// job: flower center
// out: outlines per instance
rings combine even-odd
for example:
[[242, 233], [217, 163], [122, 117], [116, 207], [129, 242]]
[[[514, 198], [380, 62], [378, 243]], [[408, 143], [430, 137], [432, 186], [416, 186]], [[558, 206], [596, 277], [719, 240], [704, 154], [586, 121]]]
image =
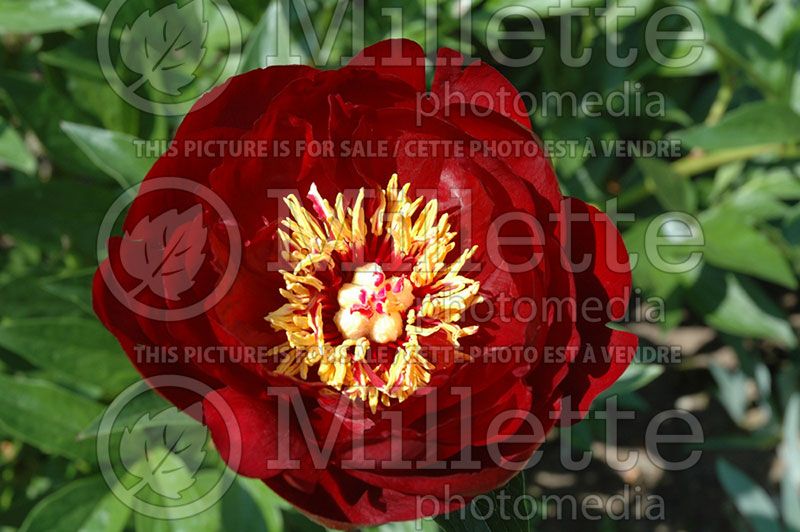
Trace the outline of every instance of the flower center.
[[380, 266], [374, 262], [356, 268], [351, 283], [344, 284], [338, 293], [337, 299], [340, 309], [333, 318], [342, 335], [348, 339], [357, 339], [368, 336], [372, 341], [382, 344], [396, 341], [404, 331], [402, 313], [410, 307], [414, 299], [411, 282], [403, 277], [395, 277], [387, 278]]
[[388, 406], [394, 401], [403, 401], [430, 380], [432, 372], [469, 357], [460, 351], [459, 339], [475, 334], [479, 328], [460, 324], [465, 311], [482, 300], [479, 283], [460, 271], [478, 248], [471, 247], [448, 262], [455, 245], [447, 214], [438, 214], [438, 201], [408, 198], [409, 184], [399, 188], [397, 175], [365, 205], [365, 191], [361, 189], [352, 205], [346, 204], [342, 194], [337, 195], [334, 207], [322, 198], [313, 184], [308, 194], [313, 214], [293, 194], [284, 198], [290, 212], [278, 232], [283, 245], [282, 257], [291, 267], [281, 271], [286, 285], [280, 292], [287, 302], [265, 317], [274, 329], [286, 333], [286, 342], [276, 348], [284, 355], [275, 371], [309, 381], [311, 368], [315, 368], [319, 381], [345, 393], [350, 398], [366, 401], [374, 413], [379, 403]]

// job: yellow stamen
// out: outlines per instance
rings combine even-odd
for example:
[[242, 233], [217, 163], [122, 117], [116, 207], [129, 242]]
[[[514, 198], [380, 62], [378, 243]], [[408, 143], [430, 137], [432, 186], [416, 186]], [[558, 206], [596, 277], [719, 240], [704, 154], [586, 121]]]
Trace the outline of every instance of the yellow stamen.
[[[456, 245], [447, 214], [439, 214], [438, 201], [409, 197], [410, 184], [399, 187], [398, 176], [393, 174], [385, 190], [378, 191], [373, 212], [368, 221], [364, 209], [365, 189], [360, 190], [352, 206], [346, 205], [343, 195], [338, 193], [333, 208], [313, 184], [308, 192], [316, 214], [306, 209], [296, 196], [284, 198], [290, 212], [278, 233], [283, 247], [282, 256], [292, 269], [281, 271], [286, 287], [279, 292], [288, 301], [265, 318], [275, 330], [286, 332], [286, 343], [277, 347], [286, 353], [275, 371], [307, 380], [310, 369], [315, 367], [320, 381], [346, 394], [352, 399], [361, 399], [375, 412], [379, 403], [389, 406], [393, 400], [402, 401], [429, 382], [436, 365], [425, 357], [425, 347], [418, 340], [442, 331], [455, 349], [456, 361], [469, 358], [458, 350], [460, 339], [477, 333], [477, 327], [459, 325], [465, 311], [481, 300], [480, 283], [459, 273], [478, 248], [474, 245], [449, 264], [446, 259]], [[318, 274], [334, 267], [343, 256], [360, 257], [371, 238], [389, 243], [392, 256], [414, 262], [409, 276], [385, 277], [379, 264], [369, 262], [354, 271], [351, 282], [342, 284], [334, 295]], [[377, 345], [384, 347], [397, 345], [392, 364], [369, 364], [369, 353]], [[322, 301], [326, 298], [340, 306], [331, 323], [325, 323]], [[414, 291], [425, 289], [425, 297], [415, 303]], [[417, 325], [418, 319], [424, 319], [425, 326]]]

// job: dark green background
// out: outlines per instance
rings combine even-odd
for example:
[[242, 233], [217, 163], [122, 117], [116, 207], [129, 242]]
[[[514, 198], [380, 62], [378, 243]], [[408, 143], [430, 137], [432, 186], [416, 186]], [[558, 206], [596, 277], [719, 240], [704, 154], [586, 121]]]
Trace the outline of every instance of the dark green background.
[[[705, 434], [700, 462], [688, 471], [667, 472], [644, 460], [632, 471], [620, 474], [609, 468], [598, 451], [588, 470], [572, 474], [559, 464], [558, 433], [544, 448], [544, 461], [526, 475], [529, 494], [614, 495], [627, 483], [665, 499], [665, 520], [657, 530], [800, 530], [800, 365], [797, 275], [800, 270], [800, 74], [800, 17], [795, 0], [672, 2], [638, 1], [636, 18], [624, 19], [615, 37], [623, 50], [638, 48], [640, 57], [628, 68], [614, 68], [605, 61], [606, 25], [596, 14], [571, 18], [568, 36], [576, 50], [593, 49], [593, 59], [581, 69], [564, 66], [559, 55], [563, 28], [557, 16], [544, 16], [543, 55], [532, 67], [499, 69], [522, 91], [611, 94], [634, 82], [664, 95], [663, 116], [560, 116], [550, 108], [533, 114], [536, 132], [545, 140], [674, 140], [681, 142], [681, 158], [669, 160], [649, 157], [555, 157], [563, 191], [603, 207], [609, 198], [618, 197], [618, 211], [636, 214], [636, 221], [620, 223], [630, 252], [643, 253], [647, 223], [667, 212], [684, 211], [698, 219], [705, 237], [702, 265], [687, 274], [661, 273], [642, 254], [633, 274], [639, 302], [663, 297], [666, 311], [661, 324], [628, 324], [645, 346], [674, 345], [683, 351], [679, 363], [637, 362], [610, 393], [619, 393], [619, 404], [637, 411], [636, 419], [622, 424], [620, 448], [642, 450], [646, 425], [659, 411], [686, 408], [699, 418]], [[141, 112], [118, 98], [103, 76], [97, 59], [96, 32], [105, 0], [0, 0], [0, 528], [33, 530], [216, 529], [311, 530], [315, 527], [254, 482], [239, 481], [215, 508], [186, 521], [160, 522], [135, 516], [111, 496], [97, 472], [93, 430], [105, 405], [137, 377], [116, 343], [92, 315], [90, 297], [98, 224], [115, 197], [142, 177], [153, 161], [135, 156], [133, 139], [168, 140], [179, 120]], [[705, 40], [700, 60], [684, 69], [660, 66], [643, 50], [648, 17], [669, 4], [692, 7], [703, 21]], [[307, 61], [310, 55], [300, 23], [273, 4], [247, 0], [230, 0], [242, 27], [240, 72], [264, 65], [264, 54], [275, 50], [274, 22], [289, 26], [295, 52]], [[368, 44], [393, 35], [380, 7], [403, 6], [403, 35], [426, 44], [423, 1], [367, 2], [365, 39]], [[211, 21], [196, 85], [216, 80], [232, 45], [218, 23]], [[604, 518], [597, 521], [544, 519], [531, 525], [546, 530], [655, 530], [656, 522]], [[472, 5], [474, 54], [492, 63], [486, 28], [492, 13], [512, 3], [490, 0]], [[573, 450], [598, 450], [605, 441], [603, 422], [587, 421], [571, 430]], [[460, 34], [455, 3], [438, 3], [438, 45], [455, 45]], [[318, 37], [324, 37], [335, 10], [334, 1], [308, 1]], [[353, 53], [349, 10], [332, 49], [330, 65]], [[121, 16], [159, 11], [167, 2], [129, 0]], [[512, 58], [527, 55], [531, 42], [506, 42], [501, 50]], [[207, 456], [201, 467], [209, 475], [221, 467], [218, 457]], [[696, 247], [671, 247], [669, 256], [677, 262]], [[527, 29], [524, 18], [506, 18], [506, 29]], [[670, 16], [661, 27], [681, 30], [686, 21]], [[470, 522], [456, 529], [487, 530], [486, 524]], [[543, 2], [519, 0], [512, 5], [541, 8]], [[682, 56], [686, 48], [666, 46], [671, 55]], [[110, 46], [119, 49], [120, 31], [115, 31]], [[687, 455], [689, 448], [675, 448], [675, 458]], [[605, 6], [607, 2], [583, 1], [580, 5]], [[398, 524], [380, 530], [412, 530]], [[119, 76], [132, 78], [119, 64]]]

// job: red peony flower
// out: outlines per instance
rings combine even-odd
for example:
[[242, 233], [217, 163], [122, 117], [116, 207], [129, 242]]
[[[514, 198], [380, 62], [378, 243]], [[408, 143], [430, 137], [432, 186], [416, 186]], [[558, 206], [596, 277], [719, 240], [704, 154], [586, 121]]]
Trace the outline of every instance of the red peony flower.
[[[125, 219], [123, 237], [109, 241], [109, 256], [94, 278], [94, 307], [101, 320], [116, 337], [143, 376], [182, 375], [208, 384], [232, 409], [236, 420], [224, 419], [207, 398], [203, 417], [222, 456], [242, 475], [258, 478], [301, 510], [329, 526], [373, 525], [451, 511], [509, 480], [526, 463], [567, 408], [580, 414], [563, 418], [571, 423], [626, 369], [637, 343], [634, 336], [605, 326], [624, 315], [630, 282], [627, 252], [613, 224], [594, 207], [562, 195], [514, 87], [493, 68], [478, 62], [467, 65], [456, 51], [440, 50], [431, 90], [426, 92], [423, 51], [413, 41], [393, 40], [373, 45], [340, 70], [322, 71], [303, 66], [271, 67], [237, 76], [201, 99], [182, 122], [170, 147], [149, 172]], [[161, 360], [140, 354], [155, 347], [195, 353]], [[158, 390], [182, 409], [194, 400], [180, 390]]]

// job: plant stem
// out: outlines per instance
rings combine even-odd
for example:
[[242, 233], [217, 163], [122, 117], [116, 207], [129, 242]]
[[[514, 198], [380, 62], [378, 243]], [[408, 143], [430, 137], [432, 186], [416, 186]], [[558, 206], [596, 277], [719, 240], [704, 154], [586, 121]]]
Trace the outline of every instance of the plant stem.
[[734, 91], [733, 82], [732, 78], [723, 67], [720, 74], [720, 86], [715, 99], [710, 108], [705, 121], [705, 126], [712, 126], [718, 123], [726, 111], [732, 99]]
[[749, 159], [759, 155], [771, 154], [788, 158], [800, 156], [800, 149], [794, 145], [772, 144], [749, 146], [718, 151], [701, 155], [690, 155], [671, 164], [672, 168], [677, 172], [686, 176], [691, 176], [711, 170], [730, 162]]

